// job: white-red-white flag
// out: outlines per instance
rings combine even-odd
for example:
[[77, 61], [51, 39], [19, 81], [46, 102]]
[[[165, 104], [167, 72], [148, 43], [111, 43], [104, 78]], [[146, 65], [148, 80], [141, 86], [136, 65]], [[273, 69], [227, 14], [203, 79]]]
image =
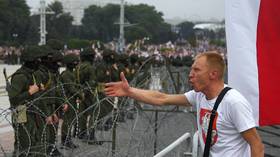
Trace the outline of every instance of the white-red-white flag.
[[280, 107], [280, 0], [225, 0], [226, 8], [226, 30], [228, 54], [228, 71], [229, 85], [235, 88], [241, 92], [253, 106], [254, 115], [260, 126], [267, 125], [280, 124], [280, 113], [279, 115]]

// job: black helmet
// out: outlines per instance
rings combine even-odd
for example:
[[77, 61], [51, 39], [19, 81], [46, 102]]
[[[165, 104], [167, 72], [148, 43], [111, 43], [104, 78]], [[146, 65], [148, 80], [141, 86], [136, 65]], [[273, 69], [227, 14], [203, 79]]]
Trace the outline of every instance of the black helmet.
[[31, 62], [36, 60], [42, 56], [42, 54], [41, 50], [39, 46], [30, 46], [26, 47], [23, 51], [21, 55], [21, 60], [25, 62]]
[[69, 55], [65, 55], [63, 59], [63, 63], [66, 64], [71, 64], [73, 63], [76, 64], [74, 63], [78, 64], [79, 60], [79, 56], [78, 56], [75, 54], [67, 54]]

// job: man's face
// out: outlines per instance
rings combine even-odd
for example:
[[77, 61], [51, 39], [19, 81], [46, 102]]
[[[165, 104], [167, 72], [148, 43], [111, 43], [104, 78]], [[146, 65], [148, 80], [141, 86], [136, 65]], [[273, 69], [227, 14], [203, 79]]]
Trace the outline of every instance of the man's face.
[[191, 70], [189, 74], [189, 82], [193, 88], [196, 92], [203, 92], [209, 83], [210, 80], [209, 75], [209, 67], [206, 60], [206, 57], [202, 56], [202, 57], [197, 58], [194, 62], [191, 68]]

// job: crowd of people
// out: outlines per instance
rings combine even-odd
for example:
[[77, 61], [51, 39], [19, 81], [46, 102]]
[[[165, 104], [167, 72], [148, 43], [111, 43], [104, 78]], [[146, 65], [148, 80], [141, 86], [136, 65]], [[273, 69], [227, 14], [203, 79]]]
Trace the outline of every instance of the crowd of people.
[[[125, 53], [129, 55], [134, 54], [138, 55], [139, 57], [143, 57], [147, 58], [156, 55], [161, 55], [172, 60], [176, 60], [174, 64], [182, 65], [185, 63], [185, 59], [190, 57], [194, 57], [198, 53], [214, 50], [216, 50], [220, 53], [226, 58], [226, 48], [219, 46], [210, 44], [209, 40], [205, 39], [197, 41], [197, 46], [193, 47], [185, 40], [181, 41], [177, 41], [173, 43], [172, 42], [168, 42], [164, 44], [154, 45], [156, 44], [146, 44], [144, 38], [143, 40], [139, 40], [134, 43], [128, 43], [125, 49]], [[9, 64], [21, 64], [21, 59], [20, 61], [21, 52], [25, 49], [22, 47], [4, 46], [0, 46], [0, 59], [2, 63]], [[64, 52], [65, 54], [72, 53], [78, 54], [83, 50], [79, 49], [65, 49]], [[117, 49], [116, 43], [110, 42], [112, 43], [105, 43], [106, 47], [110, 47], [110, 49]], [[101, 58], [99, 53], [96, 53], [97, 58]], [[99, 46], [95, 45], [96, 49]]]
[[16, 64], [20, 64], [20, 59], [21, 53], [23, 49], [24, 48], [19, 47], [19, 48], [11, 46], [0, 46], [0, 60], [2, 60], [2, 63], [14, 65]]

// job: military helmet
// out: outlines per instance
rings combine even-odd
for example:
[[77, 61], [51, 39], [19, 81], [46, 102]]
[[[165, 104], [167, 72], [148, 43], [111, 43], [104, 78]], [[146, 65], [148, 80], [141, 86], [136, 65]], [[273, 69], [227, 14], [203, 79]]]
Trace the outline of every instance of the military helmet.
[[95, 56], [95, 52], [92, 48], [88, 47], [86, 48], [80, 52], [80, 56], [83, 57], [90, 57], [90, 56], [94, 57]]
[[64, 64], [69, 64], [77, 62], [78, 64], [79, 60], [79, 56], [78, 56], [75, 54], [68, 54], [64, 56], [63, 61]]
[[116, 52], [115, 52], [111, 50], [107, 49], [103, 51], [102, 56], [104, 61], [108, 63], [115, 63], [113, 62], [117, 61], [117, 56]]
[[43, 56], [46, 60], [48, 57], [52, 57], [52, 55], [54, 50], [52, 50], [49, 46], [45, 45], [41, 45], [43, 46], [40, 46], [40, 51], [41, 49], [40, 54], [42, 58]]
[[53, 59], [51, 60], [54, 62], [58, 62], [63, 60], [63, 55], [60, 51], [54, 50], [52, 52], [53, 57], [52, 55]]
[[128, 61], [129, 57], [127, 54], [120, 54], [119, 57], [118, 57], [120, 62], [127, 61]]
[[114, 51], [113, 51], [109, 49], [105, 49], [102, 54], [103, 58], [108, 57], [115, 56], [115, 55]]
[[25, 62], [32, 61], [34, 61], [42, 56], [42, 54], [41, 50], [39, 46], [30, 46], [26, 47], [23, 51], [21, 55], [21, 60]]

